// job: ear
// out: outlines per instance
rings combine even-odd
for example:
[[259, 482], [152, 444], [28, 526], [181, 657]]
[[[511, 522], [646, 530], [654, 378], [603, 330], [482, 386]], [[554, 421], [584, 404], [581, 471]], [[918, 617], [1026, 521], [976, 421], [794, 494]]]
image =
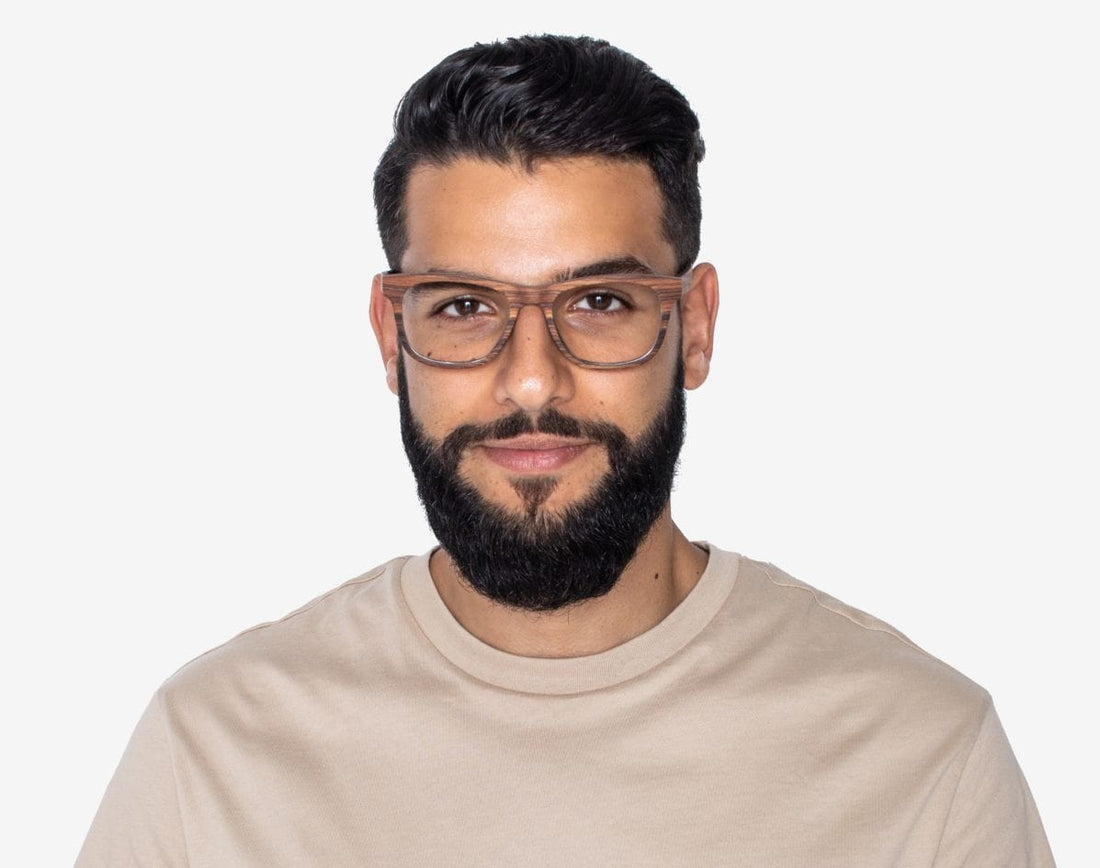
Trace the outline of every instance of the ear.
[[713, 346], [714, 327], [719, 305], [719, 294], [717, 272], [713, 265], [702, 262], [693, 268], [690, 285], [680, 299], [680, 313], [682, 332], [682, 350], [684, 366], [684, 385], [686, 389], [697, 389], [707, 378]]
[[370, 321], [377, 340], [385, 368], [387, 386], [396, 395], [398, 391], [397, 363], [400, 346], [392, 303], [382, 294], [381, 276], [375, 276], [372, 283], [370, 303]]

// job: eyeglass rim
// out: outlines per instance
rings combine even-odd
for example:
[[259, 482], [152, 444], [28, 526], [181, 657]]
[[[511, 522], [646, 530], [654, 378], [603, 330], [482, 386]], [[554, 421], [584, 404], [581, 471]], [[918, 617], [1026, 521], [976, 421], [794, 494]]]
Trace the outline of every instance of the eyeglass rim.
[[[467, 274], [446, 272], [424, 273], [383, 272], [376, 275], [382, 294], [393, 304], [395, 322], [402, 347], [414, 358], [422, 363], [441, 368], [472, 368], [482, 366], [496, 358], [510, 339], [521, 308], [532, 304], [541, 308], [552, 341], [565, 358], [580, 367], [608, 369], [631, 367], [645, 363], [658, 352], [664, 341], [673, 306], [678, 303], [689, 285], [692, 269], [678, 276], [643, 273], [623, 273], [588, 276], [538, 285], [517, 284]], [[571, 352], [561, 337], [554, 320], [552, 306], [558, 295], [569, 289], [604, 283], [610, 281], [630, 282], [646, 286], [657, 293], [661, 309], [660, 325], [653, 343], [645, 353], [631, 360], [612, 362], [599, 362], [582, 359]], [[449, 282], [468, 282], [503, 294], [509, 299], [509, 316], [498, 340], [484, 356], [472, 360], [446, 361], [422, 355], [410, 345], [403, 322], [402, 307], [405, 291], [418, 282]]]

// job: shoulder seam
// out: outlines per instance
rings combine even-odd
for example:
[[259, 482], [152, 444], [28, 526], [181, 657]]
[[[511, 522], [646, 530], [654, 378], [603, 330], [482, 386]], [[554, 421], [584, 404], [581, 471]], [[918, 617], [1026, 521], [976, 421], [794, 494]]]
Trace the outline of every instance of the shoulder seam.
[[955, 805], [958, 799], [961, 784], [973, 759], [975, 748], [985, 726], [990, 713], [993, 707], [992, 698], [987, 692], [981, 714], [966, 753], [966, 759], [956, 781], [950, 805], [947, 812], [944, 824], [940, 831], [940, 836], [933, 862], [937, 860], [943, 847], [944, 839], [950, 819], [955, 809]]
[[758, 562], [761, 568], [771, 582], [776, 586], [804, 592], [810, 594], [818, 607], [846, 620], [853, 625], [865, 631], [879, 633], [889, 636], [924, 656], [934, 660], [939, 660], [895, 629], [886, 629], [861, 623], [853, 618], [845, 612], [828, 605], [821, 597], [817, 589], [803, 583], [791, 583], [781, 581], [770, 569], [773, 565], [766, 563]]
[[176, 753], [173, 742], [172, 732], [168, 722], [168, 717], [164, 703], [162, 688], [155, 691], [154, 698], [158, 708], [158, 715], [167, 745], [169, 763], [171, 768], [175, 793], [175, 803], [180, 832], [183, 843], [184, 858], [189, 866], [191, 864], [190, 851], [187, 829], [183, 819], [182, 802], [179, 777], [177, 772]]

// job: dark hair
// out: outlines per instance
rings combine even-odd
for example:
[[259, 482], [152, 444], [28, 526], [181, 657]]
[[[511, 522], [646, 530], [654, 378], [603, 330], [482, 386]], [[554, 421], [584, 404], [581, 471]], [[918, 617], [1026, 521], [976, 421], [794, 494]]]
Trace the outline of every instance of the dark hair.
[[664, 199], [663, 229], [676, 254], [680, 271], [686, 270], [698, 256], [701, 214], [697, 167], [705, 152], [697, 118], [684, 96], [637, 58], [599, 39], [545, 35], [511, 38], [503, 42], [476, 45], [451, 54], [411, 86], [399, 104], [394, 119], [394, 137], [384, 152], [374, 176], [374, 197], [380, 236], [391, 269], [397, 269], [408, 242], [404, 218], [404, 201], [410, 172], [419, 163], [442, 165], [466, 155], [503, 163], [517, 160], [531, 169], [539, 159], [588, 155], [645, 161], [652, 170]]

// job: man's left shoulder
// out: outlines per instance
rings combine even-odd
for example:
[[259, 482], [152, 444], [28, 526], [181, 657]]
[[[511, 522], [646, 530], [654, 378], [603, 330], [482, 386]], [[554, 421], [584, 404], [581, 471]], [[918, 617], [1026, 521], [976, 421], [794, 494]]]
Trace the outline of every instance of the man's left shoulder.
[[784, 598], [792, 609], [802, 608], [807, 617], [819, 617], [832, 628], [853, 638], [863, 639], [879, 637], [890, 637], [887, 641], [897, 641], [923, 655], [924, 651], [897, 628], [869, 613], [836, 598], [815, 586], [794, 577], [772, 563], [751, 559], [741, 556], [741, 581], [754, 579], [767, 584], [773, 592]]
[[772, 634], [793, 666], [800, 666], [807, 678], [841, 680], [848, 684], [883, 691], [918, 702], [933, 698], [938, 704], [953, 701], [975, 714], [990, 703], [989, 694], [979, 685], [921, 647], [896, 627], [784, 572], [773, 564], [741, 557], [737, 588], [758, 621], [758, 628]]

